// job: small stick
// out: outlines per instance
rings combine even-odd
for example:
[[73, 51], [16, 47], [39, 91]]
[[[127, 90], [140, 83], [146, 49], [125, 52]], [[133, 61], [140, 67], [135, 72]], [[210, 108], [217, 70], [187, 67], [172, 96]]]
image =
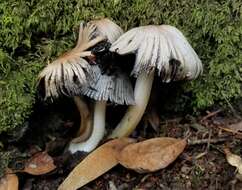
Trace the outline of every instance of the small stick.
[[227, 132], [229, 132], [235, 134], [242, 135], [242, 133], [228, 128], [224, 127], [222, 127], [218, 126], [218, 128], [223, 130]]
[[[211, 144], [214, 144], [227, 141], [228, 139], [229, 138], [225, 138], [211, 139], [211, 131], [209, 134], [209, 138], [207, 139], [190, 140], [188, 138], [188, 145], [192, 145], [207, 144], [207, 146], [206, 151], [199, 154], [194, 158], [197, 159], [198, 159], [206, 155], [208, 152], [210, 146], [214, 146]], [[221, 152], [222, 151], [216, 148], [217, 150]]]
[[201, 122], [204, 121], [209, 118], [214, 116], [222, 111], [221, 109], [218, 110], [214, 112], [211, 112], [209, 113], [200, 120]]
[[207, 146], [206, 151], [207, 153], [209, 151], [211, 139], [212, 134], [212, 130], [210, 128], [209, 134]]
[[199, 159], [207, 154], [206, 150], [205, 152], [203, 152], [199, 154], [195, 157], [195, 160]]
[[211, 139], [207, 138], [209, 139], [202, 139], [192, 140], [188, 139], [188, 145], [189, 145], [193, 146], [192, 145], [207, 144], [209, 142], [210, 144], [214, 144], [227, 141], [229, 139], [224, 137], [223, 138]]

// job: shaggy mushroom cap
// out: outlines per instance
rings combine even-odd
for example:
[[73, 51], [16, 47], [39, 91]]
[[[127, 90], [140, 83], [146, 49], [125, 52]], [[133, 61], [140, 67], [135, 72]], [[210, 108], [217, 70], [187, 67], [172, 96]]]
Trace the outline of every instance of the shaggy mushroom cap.
[[107, 37], [107, 40], [111, 43], [112, 43], [118, 39], [123, 33], [123, 31], [117, 24], [106, 18], [99, 20], [90, 21], [89, 24], [94, 25], [97, 27], [96, 33], [95, 34], [99, 36], [103, 36]]
[[103, 19], [99, 20], [91, 21], [86, 24], [82, 22], [80, 25], [78, 41], [76, 46], [71, 50], [63, 54], [50, 64], [45, 67], [39, 75], [39, 79], [40, 87], [43, 87], [45, 99], [49, 97], [54, 98], [58, 97], [59, 95], [72, 96], [82, 95], [82, 88], [89, 86], [89, 83], [97, 80], [100, 74], [98, 69], [92, 69], [90, 65], [84, 57], [92, 56], [91, 52], [87, 50], [102, 41], [107, 40], [110, 42], [112, 42], [118, 38], [123, 32], [121, 28], [117, 25], [108, 19]]
[[109, 102], [121, 105], [132, 105], [135, 103], [134, 99], [134, 95], [133, 88], [127, 73], [121, 68], [121, 63], [117, 64], [119, 57], [116, 56], [111, 52], [109, 50], [111, 43], [107, 42], [101, 42], [91, 49], [92, 54], [96, 57], [96, 59], [93, 66], [92, 65], [93, 72], [97, 73], [101, 73], [96, 81], [92, 81], [92, 83], [87, 87], [82, 89], [82, 93], [87, 96], [97, 101], [109, 101]]
[[41, 72], [38, 77], [40, 85], [44, 88], [45, 99], [49, 97], [56, 98], [60, 95], [71, 96], [81, 95], [81, 87], [88, 85], [87, 77], [93, 80], [98, 76], [98, 73], [94, 73], [89, 64], [83, 57], [87, 55], [83, 51], [88, 47], [88, 43], [95, 37], [94, 32], [97, 28], [93, 25], [89, 25], [85, 26], [81, 22], [79, 33], [79, 37], [77, 45], [71, 50], [63, 54], [51, 63], [46, 66]]
[[143, 26], [132, 29], [125, 33], [116, 41], [111, 45], [110, 51], [116, 52], [121, 55], [129, 54], [132, 53], [136, 54], [136, 58], [132, 73], [137, 77], [142, 71], [149, 73], [155, 69], [163, 82], [167, 82], [181, 80], [185, 79], [189, 80], [197, 78], [201, 74], [203, 70], [202, 64], [199, 58], [196, 53], [191, 46], [187, 41], [183, 34], [176, 28], [172, 26], [168, 25], [150, 25], [148, 26]]
[[130, 106], [124, 116], [119, 123], [110, 136], [110, 138], [121, 137], [130, 135], [140, 121], [144, 113], [149, 100], [150, 95], [155, 74], [158, 74], [162, 82], [168, 82], [182, 80], [191, 80], [197, 78], [202, 73], [203, 69], [200, 59], [184, 36], [179, 30], [172, 26], [166, 25], [151, 25], [147, 26], [143, 26], [132, 29], [125, 33], [116, 41], [111, 45], [110, 51], [118, 53], [120, 55], [131, 54], [135, 54], [136, 56], [135, 62], [131, 73], [137, 78], [136, 80], [134, 92], [135, 104], [134, 106]]
[[108, 101], [116, 104], [123, 105], [135, 105], [133, 88], [128, 76], [126, 74], [118, 72], [114, 75], [101, 74], [98, 80], [92, 84], [91, 83], [89, 87], [83, 89], [83, 94], [97, 101]]
[[45, 99], [49, 97], [53, 98], [57, 98], [60, 94], [67, 96], [72, 96], [79, 95], [81, 92], [81, 88], [79, 87], [87, 85], [87, 78], [86, 74], [88, 73], [90, 74], [89, 78], [93, 78], [96, 75], [91, 75], [91, 71], [90, 67], [88, 63], [85, 59], [80, 58], [76, 58], [68, 59], [68, 62], [66, 58], [62, 57], [63, 58], [59, 58], [45, 68], [39, 75], [40, 80], [40, 84], [44, 85], [45, 95]]

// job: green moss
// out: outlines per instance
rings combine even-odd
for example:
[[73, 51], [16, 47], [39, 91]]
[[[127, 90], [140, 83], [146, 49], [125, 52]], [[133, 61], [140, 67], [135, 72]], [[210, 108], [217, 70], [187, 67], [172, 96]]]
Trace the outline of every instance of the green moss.
[[154, 0], [71, 0], [67, 1], [61, 0], [33, 0], [29, 1], [25, 0], [8, 0], [10, 1], [0, 2], [0, 103], [0, 132], [10, 129], [22, 124], [25, 119], [30, 115], [34, 99], [36, 76], [40, 69], [49, 61], [53, 59], [62, 52], [74, 45], [80, 20], [87, 20], [104, 17], [109, 17], [121, 25], [125, 31], [135, 26], [149, 24], [170, 24], [179, 28], [187, 37], [205, 65], [204, 74], [200, 79], [184, 85], [185, 94], [191, 94], [191, 98], [185, 106], [193, 106], [194, 110], [204, 108], [218, 102], [222, 103], [241, 96], [242, 67], [241, 69], [242, 51], [242, 4], [240, 0], [227, 0], [203, 1], [185, 0], [181, 1], [177, 0], [164, 0], [160, 1]]
[[37, 62], [30, 62], [30, 63], [26, 60], [18, 57], [18, 62], [14, 63], [19, 65], [18, 70], [11, 71], [2, 81], [1, 79], [0, 88], [0, 119], [1, 129], [0, 131], [4, 131], [11, 127], [12, 128], [16, 127], [23, 122], [30, 112], [32, 107], [32, 103], [34, 102], [35, 86], [36, 77], [40, 68], [40, 64]]

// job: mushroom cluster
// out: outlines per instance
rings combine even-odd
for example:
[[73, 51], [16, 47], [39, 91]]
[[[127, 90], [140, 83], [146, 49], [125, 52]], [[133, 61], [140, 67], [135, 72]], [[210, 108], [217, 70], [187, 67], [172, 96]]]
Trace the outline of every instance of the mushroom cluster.
[[[136, 27], [124, 33], [120, 27], [109, 19], [102, 19], [80, 24], [79, 36], [76, 47], [63, 54], [50, 64], [46, 66], [39, 75], [39, 83], [42, 87], [44, 91], [44, 97], [53, 99], [63, 95], [73, 97], [80, 113], [81, 119], [80, 129], [77, 138], [73, 139], [69, 145], [68, 150], [72, 153], [79, 151], [91, 152], [103, 138], [105, 134], [105, 123], [106, 103], [109, 102], [113, 104], [125, 105], [129, 106], [125, 114], [117, 126], [109, 136], [109, 138], [118, 138], [130, 135], [140, 121], [146, 109], [155, 75], [163, 82], [170, 82], [180, 80], [191, 80], [197, 78], [202, 72], [202, 64], [198, 56], [184, 36], [177, 28], [167, 25], [152, 25]], [[92, 112], [83, 97], [85, 96], [94, 101], [94, 109]], [[133, 75], [136, 79], [134, 88], [130, 81]], [[124, 55], [130, 57], [130, 61], [123, 59]]]

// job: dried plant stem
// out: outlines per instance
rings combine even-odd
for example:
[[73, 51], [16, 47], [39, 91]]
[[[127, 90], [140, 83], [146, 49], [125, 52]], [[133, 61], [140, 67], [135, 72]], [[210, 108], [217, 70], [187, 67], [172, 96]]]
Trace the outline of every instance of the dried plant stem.
[[201, 122], [207, 120], [207, 119], [212, 117], [216, 115], [221, 112], [223, 111], [220, 109], [216, 110], [218, 111], [211, 112], [209, 113], [201, 119]]
[[192, 140], [194, 139], [188, 139], [188, 145], [192, 146], [192, 145], [207, 144], [208, 144], [209, 141], [210, 144], [214, 144], [227, 141], [229, 140], [229, 138], [223, 137], [222, 138], [218, 138], [210, 139], [211, 138], [203, 139], [198, 139]]
[[81, 119], [80, 126], [78, 133], [77, 132], [78, 137], [72, 140], [72, 142], [76, 143], [84, 141], [89, 137], [92, 131], [92, 115], [87, 104], [85, 102], [80, 96], [75, 96], [74, 99], [74, 101], [77, 107], [80, 114]]

